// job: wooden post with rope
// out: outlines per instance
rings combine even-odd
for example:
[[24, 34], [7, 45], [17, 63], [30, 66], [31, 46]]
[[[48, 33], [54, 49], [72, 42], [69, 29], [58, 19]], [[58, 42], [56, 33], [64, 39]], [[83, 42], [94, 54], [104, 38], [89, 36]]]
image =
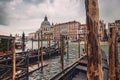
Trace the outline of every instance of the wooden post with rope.
[[100, 47], [99, 37], [98, 33], [99, 25], [99, 11], [98, 4], [98, 0], [85, 0], [86, 14], [86, 21], [88, 33], [87, 40], [87, 54], [88, 58], [87, 71], [87, 76], [88, 80], [103, 80], [103, 76], [102, 65], [102, 59]]

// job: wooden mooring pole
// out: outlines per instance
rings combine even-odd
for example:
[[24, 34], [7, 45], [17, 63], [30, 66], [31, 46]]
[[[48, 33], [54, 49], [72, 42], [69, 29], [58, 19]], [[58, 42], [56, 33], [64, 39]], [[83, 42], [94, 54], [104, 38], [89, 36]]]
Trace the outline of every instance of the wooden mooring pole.
[[63, 71], [64, 69], [64, 36], [62, 35], [60, 35], [60, 45], [61, 53], [60, 51], [61, 57], [61, 67]]
[[88, 33], [87, 42], [87, 54], [88, 58], [87, 71], [87, 76], [88, 80], [103, 80], [103, 76], [102, 65], [102, 61], [101, 54], [100, 45], [98, 32], [99, 24], [99, 11], [98, 4], [98, 0], [85, 0], [86, 14], [86, 21]]
[[12, 60], [13, 64], [12, 62], [13, 67], [12, 72], [12, 80], [16, 80], [16, 58], [15, 45], [15, 37], [13, 40], [13, 44], [12, 55], [13, 59]]
[[32, 51], [33, 49], [33, 36], [32, 38]]
[[109, 76], [110, 80], [119, 80], [117, 75], [118, 75], [117, 71], [118, 63], [118, 53], [117, 40], [117, 34], [116, 36], [117, 28], [115, 27], [111, 27], [113, 28], [110, 28], [109, 43]]
[[60, 49], [59, 40], [57, 41], [58, 49], [58, 54], [60, 54]]
[[49, 35], [49, 41], [48, 39], [49, 43], [49, 57], [51, 55], [50, 46], [51, 45], [50, 38], [50, 33]]
[[67, 59], [69, 59], [69, 39], [67, 35]]
[[22, 38], [22, 51], [25, 51], [25, 33], [23, 31]]
[[27, 80], [29, 80], [29, 53], [26, 53], [26, 61], [27, 67], [26, 65], [27, 71], [27, 75], [26, 73]]
[[78, 34], [78, 56], [80, 59], [80, 34]]
[[[86, 54], [87, 51], [87, 30], [85, 30], [84, 37], [84, 48]], [[87, 29], [87, 28], [86, 27], [86, 29]]]
[[39, 67], [40, 59], [40, 41], [39, 43], [40, 39], [40, 36], [38, 31], [38, 69], [40, 66]]
[[41, 52], [40, 50], [41, 54], [41, 72], [43, 72], [43, 40], [42, 33], [42, 29], [41, 32]]

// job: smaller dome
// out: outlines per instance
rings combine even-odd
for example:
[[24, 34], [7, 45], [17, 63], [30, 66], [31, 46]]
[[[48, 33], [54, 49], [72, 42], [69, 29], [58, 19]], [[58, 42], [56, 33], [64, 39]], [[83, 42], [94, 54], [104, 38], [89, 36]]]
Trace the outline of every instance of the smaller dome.
[[41, 26], [46, 26], [46, 25], [50, 26], [50, 22], [48, 20], [46, 15], [44, 19], [44, 20], [41, 24]]

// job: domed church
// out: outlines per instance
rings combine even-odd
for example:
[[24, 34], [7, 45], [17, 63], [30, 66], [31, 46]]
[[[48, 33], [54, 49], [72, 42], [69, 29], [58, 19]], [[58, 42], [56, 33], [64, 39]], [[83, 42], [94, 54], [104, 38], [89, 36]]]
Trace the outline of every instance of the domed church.
[[50, 22], [48, 20], [46, 15], [44, 19], [44, 20], [41, 24], [41, 29], [43, 32], [44, 33], [49, 32], [51, 28]]
[[52, 34], [53, 30], [53, 24], [52, 26], [48, 20], [47, 15], [46, 17], [45, 15], [44, 20], [41, 24], [40, 29], [36, 32], [40, 32], [41, 29], [42, 31], [42, 33], [43, 39], [47, 40], [48, 39], [52, 39], [53, 33]]

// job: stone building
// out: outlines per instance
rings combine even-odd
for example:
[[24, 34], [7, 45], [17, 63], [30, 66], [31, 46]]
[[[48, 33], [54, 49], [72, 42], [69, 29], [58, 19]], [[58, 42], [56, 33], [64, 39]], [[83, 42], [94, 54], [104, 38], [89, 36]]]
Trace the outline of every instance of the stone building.
[[99, 34], [100, 41], [107, 41], [108, 36], [107, 35], [106, 25], [105, 25], [104, 21], [101, 21], [100, 19], [99, 24], [99, 32], [98, 30]]
[[[39, 35], [40, 40], [41, 38], [41, 29], [42, 31], [42, 35], [44, 40], [49, 40], [47, 39], [56, 40], [60, 40], [60, 34], [65, 36], [65, 39], [69, 39], [71, 41], [77, 41], [79, 38], [82, 42], [84, 39], [84, 37], [87, 31], [87, 27], [86, 24], [81, 24], [80, 22], [74, 21], [67, 22], [53, 25], [52, 23], [52, 26], [48, 20], [47, 16], [45, 16], [43, 22], [42, 22], [40, 27], [35, 33], [31, 33], [29, 34], [31, 38], [33, 37], [34, 40], [38, 40], [38, 33]], [[104, 22], [102, 21], [100, 21], [99, 24], [100, 25], [99, 30], [99, 34], [100, 40], [101, 40], [103, 41], [105, 37], [105, 31], [106, 31]], [[32, 37], [31, 36], [32, 34]]]
[[42, 35], [44, 40], [49, 40], [47, 39], [56, 40], [60, 40], [60, 35], [64, 35], [66, 40], [69, 39], [71, 41], [77, 41], [78, 39], [83, 40], [84, 40], [84, 36], [86, 31], [86, 25], [84, 24], [80, 24], [80, 22], [74, 21], [67, 22], [58, 24], [55, 24], [55, 26], [52, 22], [52, 26], [48, 20], [47, 16], [46, 15], [42, 23], [41, 24], [40, 28], [34, 33], [30, 33], [30, 37], [32, 38], [33, 36], [34, 40], [38, 40], [38, 33], [39, 35], [40, 40], [41, 38], [41, 29], [42, 31]]
[[108, 24], [108, 29], [109, 27], [108, 35], [110, 32], [110, 28], [113, 27], [117, 27], [118, 37], [118, 41], [120, 41], [120, 20], [115, 20], [115, 22], [109, 23]]
[[78, 30], [80, 26], [80, 23], [76, 21], [72, 21], [70, 22], [62, 23], [54, 25], [53, 30], [54, 28], [53, 35], [55, 40], [59, 40], [60, 39], [60, 35], [64, 35], [66, 40], [67, 38], [71, 41], [77, 41], [78, 37]]
[[86, 24], [81, 24], [79, 28], [78, 27], [78, 31], [79, 39], [82, 41], [84, 41], [87, 30], [87, 28]]
[[33, 33], [29, 33], [28, 35], [28, 39], [31, 40], [31, 39], [35, 40], [36, 38], [36, 33], [34, 31]]

